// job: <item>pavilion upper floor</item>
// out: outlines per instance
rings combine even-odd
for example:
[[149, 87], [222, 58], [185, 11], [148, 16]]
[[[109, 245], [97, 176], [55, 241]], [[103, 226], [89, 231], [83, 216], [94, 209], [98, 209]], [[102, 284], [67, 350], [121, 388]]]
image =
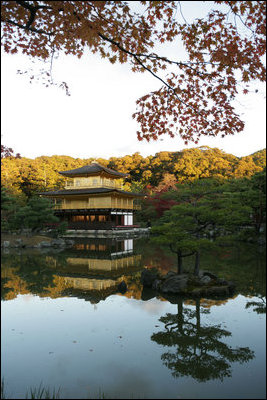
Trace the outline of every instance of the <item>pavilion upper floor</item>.
[[76, 189], [97, 188], [109, 188], [120, 189], [120, 191], [123, 187], [123, 179], [114, 179], [109, 177], [95, 176], [92, 176], [88, 177], [81, 177], [69, 178], [69, 176], [66, 180], [65, 189], [71, 189], [69, 190]]

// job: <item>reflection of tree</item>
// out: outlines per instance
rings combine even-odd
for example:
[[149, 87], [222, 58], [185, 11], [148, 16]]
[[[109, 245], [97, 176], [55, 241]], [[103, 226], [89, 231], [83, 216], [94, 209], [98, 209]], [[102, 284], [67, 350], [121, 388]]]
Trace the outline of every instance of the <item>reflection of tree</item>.
[[[203, 382], [212, 379], [220, 379], [221, 381], [226, 377], [231, 377], [231, 363], [236, 362], [242, 363], [251, 360], [254, 356], [254, 352], [247, 347], [243, 348], [239, 347], [234, 349], [221, 340], [232, 335], [229, 331], [222, 329], [220, 325], [206, 326], [201, 326], [200, 319], [200, 301], [196, 299], [196, 307], [195, 311], [188, 309], [183, 309], [183, 300], [179, 298], [178, 305], [178, 310], [177, 314], [172, 314], [168, 313], [159, 319], [165, 326], [165, 331], [156, 333], [151, 336], [152, 340], [163, 346], [174, 347], [174, 352], [170, 351], [163, 354], [161, 358], [164, 364], [171, 370], [174, 377], [190, 375], [199, 382]], [[209, 310], [201, 310], [202, 313], [209, 313]]]
[[53, 285], [54, 271], [48, 268], [46, 260], [45, 255], [38, 255], [29, 254], [20, 256], [19, 268], [16, 274], [27, 283], [28, 288], [32, 294], [38, 294], [44, 292], [44, 288], [50, 286], [48, 285]]
[[15, 297], [19, 294], [24, 294], [29, 293], [39, 295], [40, 297], [49, 295], [49, 288], [55, 286], [54, 279], [54, 268], [50, 268], [46, 260], [46, 255], [42, 254], [29, 254], [14, 254], [2, 257], [3, 267], [1, 271], [1, 277], [3, 278], [2, 297], [5, 301]]
[[253, 311], [254, 311], [258, 314], [266, 314], [266, 299], [263, 297], [259, 297], [258, 301], [251, 301], [247, 302], [246, 307], [246, 309], [253, 307]]
[[1, 266], [1, 299], [4, 300], [10, 300], [16, 298], [18, 294], [26, 294], [30, 293], [27, 287], [27, 283], [17, 275], [17, 269], [3, 266]]
[[208, 252], [203, 255], [203, 269], [207, 269], [217, 275], [219, 270], [219, 276], [227, 280], [231, 280], [237, 283], [237, 291], [241, 294], [245, 296], [262, 297], [266, 297], [266, 252], [264, 247], [260, 247], [249, 243], [234, 242], [232, 247], [228, 247], [224, 246], [213, 251]]

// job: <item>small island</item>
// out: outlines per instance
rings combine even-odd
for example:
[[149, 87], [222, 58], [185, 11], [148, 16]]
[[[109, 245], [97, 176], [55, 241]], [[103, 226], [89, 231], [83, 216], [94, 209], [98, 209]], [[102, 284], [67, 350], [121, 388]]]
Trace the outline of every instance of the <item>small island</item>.
[[169, 271], [166, 275], [162, 275], [155, 267], [151, 269], [143, 269], [141, 276], [141, 282], [144, 288], [150, 288], [156, 292], [163, 295], [180, 295], [191, 298], [200, 297], [228, 297], [234, 294], [235, 287], [235, 283], [218, 277], [214, 274], [208, 271], [199, 271], [199, 275], [196, 275], [189, 273], [178, 274], [173, 271]]

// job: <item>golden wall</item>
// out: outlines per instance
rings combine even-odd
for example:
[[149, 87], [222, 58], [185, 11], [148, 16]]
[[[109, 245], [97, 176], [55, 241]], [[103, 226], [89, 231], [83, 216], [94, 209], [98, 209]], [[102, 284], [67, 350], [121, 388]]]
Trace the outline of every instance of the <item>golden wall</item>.
[[66, 286], [71, 287], [74, 289], [89, 290], [104, 290], [108, 288], [113, 287], [115, 288], [118, 284], [116, 280], [106, 279], [101, 280], [85, 278], [63, 277], [64, 281], [66, 285]]
[[89, 177], [83, 177], [69, 178], [67, 179], [65, 188], [67, 189], [88, 188], [97, 188], [101, 187], [110, 188], [116, 188], [121, 189], [123, 184], [123, 179], [115, 179], [97, 176], [93, 176]]
[[108, 271], [112, 271], [129, 267], [139, 266], [141, 259], [141, 255], [132, 255], [126, 257], [111, 259], [107, 259], [73, 258], [71, 257], [67, 258], [67, 263], [74, 266], [80, 266], [80, 265], [88, 267], [88, 272], [99, 271], [97, 270]]
[[107, 196], [105, 197], [101, 196], [91, 197], [86, 199], [76, 198], [65, 198], [61, 200], [56, 199], [55, 205], [55, 209], [88, 209], [86, 208], [95, 209], [101, 208], [106, 209], [114, 208], [121, 209], [127, 209], [131, 210], [140, 208], [133, 204], [133, 198], [122, 197], [116, 196]]

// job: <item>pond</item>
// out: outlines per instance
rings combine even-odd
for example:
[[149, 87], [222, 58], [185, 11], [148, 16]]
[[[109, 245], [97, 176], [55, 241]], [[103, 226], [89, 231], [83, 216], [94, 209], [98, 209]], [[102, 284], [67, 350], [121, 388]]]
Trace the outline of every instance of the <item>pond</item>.
[[[136, 398], [253, 399], [266, 398], [265, 378], [266, 374], [265, 319], [265, 254], [253, 245], [238, 245], [232, 248], [221, 248], [201, 256], [201, 269], [207, 269], [226, 279], [233, 280], [238, 286], [232, 298], [192, 300], [176, 296], [170, 300], [150, 290], [144, 290], [139, 280], [143, 268], [158, 267], [163, 274], [175, 269], [176, 257], [166, 249], [157, 247], [143, 238], [137, 240], [77, 240], [73, 248], [64, 251], [48, 250], [10, 250], [2, 254], [1, 280], [2, 284], [2, 378], [4, 385], [5, 398], [23, 398], [35, 388], [43, 387], [51, 391], [59, 389], [59, 398]], [[128, 290], [124, 293], [118, 292], [118, 283], [122, 280], [126, 281]], [[189, 258], [185, 263], [185, 269], [193, 268], [193, 260]]]

